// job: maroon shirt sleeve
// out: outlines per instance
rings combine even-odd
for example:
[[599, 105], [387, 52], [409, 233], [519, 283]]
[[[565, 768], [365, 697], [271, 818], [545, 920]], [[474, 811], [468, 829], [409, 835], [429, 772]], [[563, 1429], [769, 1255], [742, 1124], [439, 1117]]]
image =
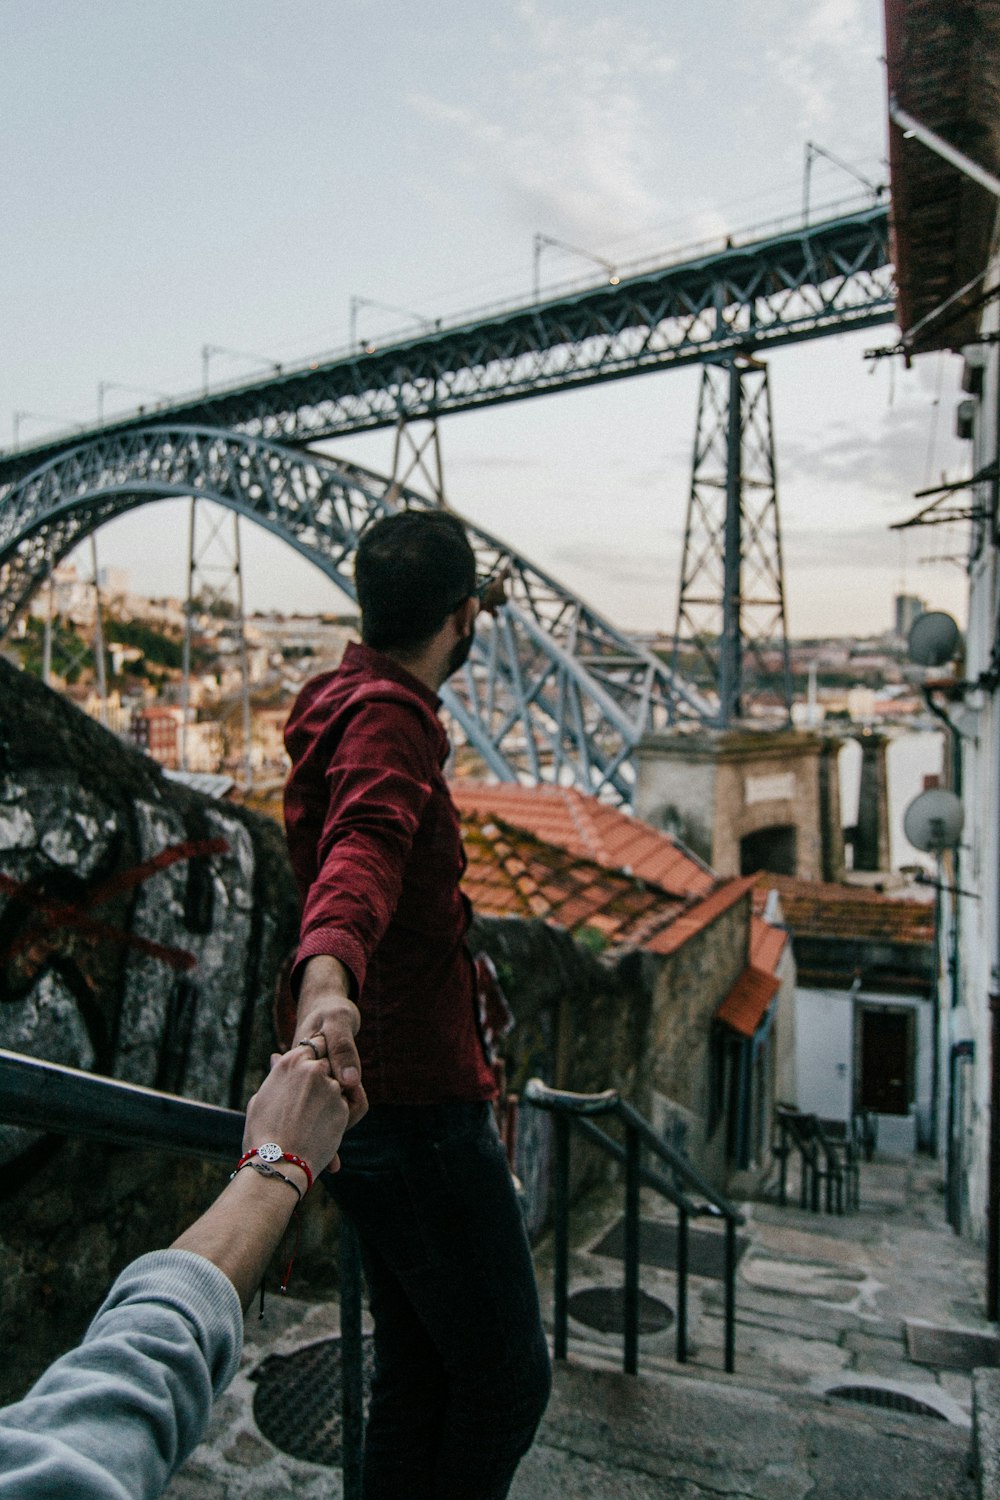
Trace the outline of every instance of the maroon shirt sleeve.
[[388, 926], [399, 899], [407, 857], [431, 791], [435, 764], [431, 745], [419, 711], [385, 699], [361, 704], [343, 733], [326, 772], [329, 799], [318, 850], [317, 873], [306, 895], [292, 984], [296, 994], [304, 962], [317, 955], [333, 955], [349, 969], [355, 980], [355, 999], [361, 993], [370, 956]]

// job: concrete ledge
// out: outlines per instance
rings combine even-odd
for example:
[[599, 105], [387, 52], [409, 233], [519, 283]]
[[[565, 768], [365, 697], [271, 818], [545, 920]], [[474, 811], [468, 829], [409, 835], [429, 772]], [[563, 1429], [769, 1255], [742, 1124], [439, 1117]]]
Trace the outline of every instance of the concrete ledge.
[[979, 1500], [996, 1500], [1000, 1495], [1000, 1369], [980, 1368], [973, 1371], [973, 1458], [976, 1471]]

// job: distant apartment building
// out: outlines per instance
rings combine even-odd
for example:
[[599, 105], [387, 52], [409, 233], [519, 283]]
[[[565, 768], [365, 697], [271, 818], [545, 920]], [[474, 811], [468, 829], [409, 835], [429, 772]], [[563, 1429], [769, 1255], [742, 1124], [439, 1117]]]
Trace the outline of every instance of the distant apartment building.
[[180, 767], [179, 738], [181, 710], [165, 705], [156, 705], [142, 708], [132, 717], [132, 737], [135, 744], [164, 768], [175, 770]]
[[136, 710], [131, 719], [131, 738], [136, 745], [165, 769], [173, 770], [184, 769], [194, 772], [213, 773], [220, 770], [224, 756], [224, 744], [221, 726], [216, 721], [189, 721], [185, 726], [182, 709], [174, 706], [156, 704]]
[[906, 594], [896, 594], [894, 601], [894, 633], [898, 638], [905, 640], [917, 618], [926, 611], [926, 605], [924, 601], [914, 595]]

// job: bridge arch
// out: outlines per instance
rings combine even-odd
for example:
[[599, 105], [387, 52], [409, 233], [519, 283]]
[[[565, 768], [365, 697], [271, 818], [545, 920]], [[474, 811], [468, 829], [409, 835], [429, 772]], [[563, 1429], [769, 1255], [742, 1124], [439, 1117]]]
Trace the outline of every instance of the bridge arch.
[[[405, 507], [428, 507], [426, 498], [362, 467], [236, 431], [189, 425], [156, 425], [99, 436], [64, 452], [30, 472], [8, 490], [0, 506], [0, 639], [47, 577], [50, 569], [92, 531], [132, 509], [163, 498], [202, 497], [240, 513], [293, 547], [353, 600], [353, 557], [361, 531], [373, 517]], [[441, 694], [464, 735], [502, 779], [552, 780], [630, 804], [634, 782], [632, 752], [644, 732], [684, 721], [707, 722], [716, 710], [652, 654], [628, 639], [582, 601], [497, 538], [466, 521], [482, 574], [509, 571], [508, 601], [494, 622], [484, 622], [467, 665]]]

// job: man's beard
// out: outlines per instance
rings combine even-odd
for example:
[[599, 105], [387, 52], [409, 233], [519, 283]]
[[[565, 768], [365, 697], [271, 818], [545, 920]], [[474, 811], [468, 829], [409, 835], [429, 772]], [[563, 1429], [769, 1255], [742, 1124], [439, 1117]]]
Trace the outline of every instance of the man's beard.
[[469, 633], [458, 641], [454, 647], [448, 659], [447, 665], [449, 677], [459, 670], [467, 661], [472, 648], [474, 637], [474, 631], [470, 629]]

